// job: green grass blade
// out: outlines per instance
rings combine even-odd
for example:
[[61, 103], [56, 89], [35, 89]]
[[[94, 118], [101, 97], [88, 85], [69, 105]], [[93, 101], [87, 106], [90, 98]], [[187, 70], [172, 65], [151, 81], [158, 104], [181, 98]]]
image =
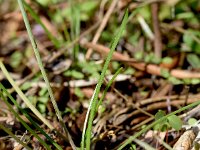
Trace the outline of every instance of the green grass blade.
[[38, 123], [34, 123], [36, 122], [32, 120], [32, 119], [24, 109], [22, 109], [12, 96], [0, 82], [0, 89], [4, 90], [2, 91], [5, 92], [6, 96], [12, 101], [15, 106], [17, 106], [17, 107], [27, 118], [35, 127], [38, 131], [39, 131], [53, 144], [58, 150], [62, 150], [62, 148], [50, 137], [49, 137], [43, 129], [39, 127], [40, 126], [36, 124]]
[[50, 84], [43, 66], [41, 58], [39, 52], [38, 48], [31, 30], [30, 24], [28, 20], [27, 15], [24, 9], [23, 5], [22, 0], [18, 0], [18, 1], [22, 14], [25, 24], [27, 30], [32, 46], [34, 50], [35, 55], [38, 62], [39, 67], [41, 71], [43, 77], [47, 86], [48, 90], [51, 100], [52, 103], [56, 112], [57, 116], [59, 120], [62, 120], [62, 118], [54, 97], [53, 94], [52, 90], [50, 86]]
[[155, 126], [155, 125], [160, 123], [169, 117], [176, 114], [191, 108], [200, 104], [200, 100], [196, 102], [181, 108], [161, 118], [155, 121], [149, 125], [145, 127], [145, 128], [138, 132], [134, 135], [129, 137], [118, 149], [118, 150], [122, 150], [124, 148], [129, 144], [135, 139], [150, 129]]
[[41, 20], [34, 10], [26, 3], [27, 2], [23, 0], [24, 5], [25, 7], [31, 15], [36, 21], [38, 23], [39, 23], [46, 33], [48, 37], [52, 42], [55, 46], [57, 48], [61, 47], [60, 46], [60, 43], [59, 42], [51, 33], [46, 27]]
[[55, 99], [48, 79], [43, 65], [42, 62], [39, 52], [38, 48], [31, 30], [30, 24], [23, 6], [22, 0], [18, 0], [18, 3], [20, 7], [26, 28], [32, 45], [37, 61], [42, 74], [43, 78], [45, 81], [51, 101], [55, 110], [57, 117], [63, 128], [65, 132], [68, 137], [69, 140], [72, 147], [74, 148], [74, 144], [73, 141], [72, 141], [69, 133], [62, 118], [61, 114], [59, 110]]
[[39, 52], [38, 48], [31, 30], [30, 24], [28, 20], [27, 15], [24, 9], [23, 5], [22, 0], [18, 0], [18, 1], [20, 8], [20, 9], [22, 13], [26, 28], [31, 42], [32, 46], [34, 50], [35, 55], [38, 62], [39, 67], [41, 71], [43, 77], [47, 86], [50, 97], [55, 110], [58, 118], [60, 120], [62, 120], [60, 112], [58, 109], [58, 107], [54, 98], [52, 90], [50, 86], [50, 84], [43, 66], [41, 58]]
[[26, 113], [23, 109], [22, 111], [23, 113], [26, 117], [35, 127], [39, 132], [40, 130], [40, 134], [41, 132], [47, 139], [49, 141], [54, 145], [57, 150], [63, 150], [60, 145], [59, 145], [45, 132], [42, 128], [41, 129], [37, 123], [34, 122], [36, 121], [32, 120], [32, 118], [27, 114], [29, 113]]
[[103, 99], [104, 99], [109, 88], [112, 84], [115, 79], [122, 70], [123, 68], [122, 67], [118, 69], [116, 73], [115, 73], [111, 79], [107, 84], [105, 90], [103, 92], [102, 96], [97, 105], [96, 110], [98, 110], [98, 108], [102, 103]]
[[[18, 114], [12, 107], [13, 107], [6, 99], [2, 92], [0, 92], [0, 96], [1, 96], [4, 102], [5, 102], [9, 109], [14, 115], [22, 124], [33, 136], [37, 138], [40, 143], [48, 150], [51, 150], [51, 148], [37, 135], [26, 123]], [[8, 93], [6, 89], [1, 87], [3, 87], [2, 83], [1, 85], [0, 83], [0, 87], [4, 93]], [[14, 99], [11, 99], [13, 103], [14, 101], [15, 105], [16, 103]], [[16, 106], [18, 106], [17, 104]]]
[[[80, 10], [79, 5], [78, 5], [72, 0], [70, 0], [70, 4], [71, 18], [70, 24], [71, 28], [71, 39], [74, 40], [80, 35]], [[80, 45], [76, 44], [73, 49], [73, 54], [74, 60], [77, 60], [78, 59], [79, 47], [79, 46]]]
[[[122, 34], [122, 33], [125, 28], [126, 24], [128, 20], [128, 11], [127, 9], [123, 19], [122, 23], [119, 29], [119, 30], [114, 38], [111, 43], [111, 46], [110, 51], [107, 57], [101, 74], [96, 87], [95, 90], [94, 96], [91, 100], [90, 103], [91, 109], [89, 106], [88, 110], [90, 113], [89, 112], [88, 126], [86, 132], [86, 139], [85, 141], [85, 137], [82, 136], [81, 149], [83, 150], [85, 142], [86, 142], [86, 150], [89, 150], [90, 148], [92, 127], [92, 123], [95, 115], [97, 102], [99, 92], [104, 79], [105, 75], [107, 69], [113, 53]], [[87, 121], [87, 118], [84, 120]], [[83, 133], [85, 132], [84, 130]]]
[[87, 111], [84, 123], [82, 135], [81, 144], [81, 150], [84, 150], [85, 148], [85, 144], [86, 136], [85, 135], [86, 133], [88, 120], [90, 111], [89, 110], [91, 109], [93, 98], [94, 100], [94, 96], [97, 90], [97, 86], [96, 86], [93, 94], [88, 108], [88, 111]]
[[32, 105], [28, 99], [16, 84], [9, 74], [1, 60], [0, 61], [0, 67], [3, 73], [6, 77], [10, 83], [14, 88], [17, 93], [28, 107], [30, 109], [31, 109], [34, 114], [47, 126], [50, 130], [55, 131], [56, 131], [57, 134], [64, 139], [66, 140], [64, 141], [68, 141], [68, 139], [64, 138], [66, 137], [62, 135], [59, 131], [55, 130], [53, 126], [48, 122], [49, 121], [45, 119], [47, 118], [44, 118], [40, 112]]
[[17, 142], [23, 146], [28, 150], [32, 150], [32, 149], [19, 139], [8, 129], [1, 124], [0, 125], [0, 129], [4, 130], [4, 131], [17, 141]]
[[55, 128], [50, 124], [48, 120], [42, 116], [42, 115], [32, 104], [24, 94], [21, 90], [16, 84], [12, 78], [11, 77], [4, 65], [2, 61], [0, 59], [0, 67], [3, 73], [7, 79], [13, 87], [17, 93], [28, 107], [29, 108], [30, 108], [35, 115], [47, 126], [52, 130]]

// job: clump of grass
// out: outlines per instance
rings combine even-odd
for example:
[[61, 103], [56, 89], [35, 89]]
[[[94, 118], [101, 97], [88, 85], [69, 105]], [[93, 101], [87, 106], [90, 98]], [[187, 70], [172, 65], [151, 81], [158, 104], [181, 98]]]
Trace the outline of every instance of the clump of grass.
[[32, 130], [29, 126], [18, 114], [12, 107], [12, 106], [8, 101], [6, 97], [3, 95], [6, 95], [13, 103], [22, 113], [22, 114], [26, 116], [26, 117], [34, 126], [37, 130], [45, 136], [47, 140], [51, 142], [58, 150], [62, 150], [62, 148], [50, 137], [49, 136], [37, 123], [35, 123], [26, 111], [20, 107], [18, 103], [16, 101], [6, 89], [0, 82], [0, 95], [10, 110], [15, 116], [22, 124], [33, 136], [37, 138], [40, 143], [47, 149], [50, 149], [50, 147], [38, 136], [36, 132]]
[[[89, 150], [90, 148], [91, 139], [92, 127], [92, 123], [96, 112], [97, 106], [98, 102], [97, 104], [98, 97], [101, 87], [101, 86], [103, 83], [104, 78], [110, 61], [112, 57], [112, 55], [118, 43], [123, 31], [125, 28], [126, 24], [128, 20], [128, 10], [126, 10], [123, 20], [119, 29], [119, 30], [116, 35], [111, 42], [110, 51], [107, 57], [101, 74], [95, 89], [94, 92], [94, 93], [91, 99], [89, 107], [87, 112], [85, 121], [82, 135], [81, 148], [81, 150], [84, 150], [86, 143], [86, 149]], [[86, 137], [85, 135], [86, 132]], [[86, 127], [87, 125], [87, 129]]]
[[[111, 43], [110, 49], [111, 49], [105, 62], [102, 72], [95, 89], [92, 97], [90, 103], [87, 113], [84, 125], [81, 142], [81, 149], [84, 150], [84, 149], [88, 150], [90, 149], [91, 141], [92, 125], [94, 118], [99, 106], [102, 102], [108, 89], [111, 85], [115, 78], [119, 73], [122, 69], [120, 68], [109, 82], [106, 87], [100, 100], [98, 100], [98, 96], [100, 92], [101, 86], [105, 77], [105, 74], [107, 69], [113, 53], [125, 27], [128, 20], [128, 11], [126, 11], [121, 25], [118, 32], [114, 38]], [[44, 29], [50, 39], [57, 49], [59, 47], [59, 43], [55, 37], [48, 31], [41, 21], [37, 15], [31, 8], [31, 7], [22, 0], [18, 0], [19, 5], [23, 15], [24, 20], [35, 54], [37, 60], [42, 74], [47, 86], [49, 94], [57, 116], [67, 135], [73, 149], [77, 149], [76, 148], [62, 119], [62, 117], [57, 105], [45, 71], [38, 50], [37, 45], [33, 36], [27, 16], [23, 7], [24, 3], [26, 8], [34, 18]], [[34, 130], [29, 127], [12, 107], [12, 106], [7, 100], [6, 95], [13, 103], [22, 113], [22, 114], [26, 116], [36, 129], [45, 136], [48, 141], [49, 141], [54, 145], [56, 149], [61, 150], [61, 146], [57, 144], [54, 140], [49, 137], [42, 128], [40, 128], [38, 124], [33, 121], [26, 111], [22, 109], [8, 92], [2, 84], [0, 84], [0, 95], [3, 100], [9, 108], [10, 110], [15, 116], [30, 133], [35, 137], [36, 137], [41, 144], [45, 148], [49, 150], [51, 147], [40, 138]], [[52, 130], [55, 128], [50, 124], [46, 118], [42, 116], [40, 112], [33, 106], [24, 94], [16, 84], [9, 74], [1, 60], [0, 61], [0, 67], [5, 76], [25, 103], [43, 123], [47, 126]], [[124, 148], [142, 134], [153, 127], [169, 117], [190, 108], [200, 104], [200, 100], [198, 102], [191, 104], [169, 114], [157, 120], [126, 140], [124, 143], [122, 143], [118, 149], [120, 150]], [[71, 10], [73, 15], [71, 19], [71, 38], [75, 40], [80, 33], [80, 9], [71, 6]], [[0, 128], [6, 132], [18, 142], [22, 145], [27, 149], [31, 149], [27, 144], [17, 138], [11, 131], [0, 124]], [[74, 58], [77, 58], [78, 53], [79, 49], [77, 44], [74, 49]], [[62, 135], [57, 131], [58, 134]], [[197, 39], [196, 42], [199, 43]]]
[[72, 147], [75, 149], [75, 146], [65, 125], [60, 112], [57, 105], [56, 101], [54, 97], [53, 92], [51, 88], [50, 83], [48, 79], [45, 71], [44, 68], [39, 52], [36, 42], [32, 33], [29, 21], [27, 17], [27, 15], [24, 8], [22, 0], [18, 0], [18, 3], [23, 17], [24, 21], [28, 34], [30, 40], [34, 51], [35, 55], [36, 58], [41, 72], [46, 84], [50, 98], [51, 101], [55, 110], [57, 117], [65, 132], [67, 136]]
[[42, 145], [48, 150], [50, 150], [50, 147], [37, 135], [38, 134], [34, 132], [25, 122], [12, 107], [11, 105], [7, 100], [3, 94], [3, 93], [7, 93], [5, 94], [10, 96], [8, 97], [11, 97], [11, 101], [15, 104], [14, 105], [18, 107], [18, 109], [21, 109], [22, 110], [16, 102], [7, 91], [3, 86], [4, 85], [0, 84], [0, 88], [3, 92], [0, 93], [0, 95], [2, 98], [4, 102], [5, 102], [9, 109], [22, 124], [31, 134], [35, 136]]
[[11, 77], [4, 65], [2, 61], [0, 59], [0, 67], [3, 73], [7, 79], [10, 83], [21, 98], [28, 107], [29, 108], [30, 108], [37, 117], [50, 129], [53, 130], [54, 128], [44, 116], [42, 116], [42, 115], [33, 105], [28, 99], [25, 95], [17, 85]]

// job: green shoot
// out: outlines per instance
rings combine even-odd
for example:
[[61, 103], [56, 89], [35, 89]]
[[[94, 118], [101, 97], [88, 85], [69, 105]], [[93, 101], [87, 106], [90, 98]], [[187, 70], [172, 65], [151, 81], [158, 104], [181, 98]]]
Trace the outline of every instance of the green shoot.
[[[73, 40], [77, 38], [79, 36], [80, 32], [80, 10], [79, 5], [75, 5], [76, 3], [72, 0], [70, 0], [70, 2], [71, 8], [70, 6], [71, 14], [72, 14], [71, 17], [71, 39]], [[76, 44], [73, 49], [73, 54], [74, 60], [77, 60], [78, 58], [79, 49], [79, 45]]]
[[4, 65], [0, 59], [0, 67], [3, 73], [7, 79], [13, 87], [17, 93], [21, 98], [24, 102], [32, 111], [45, 125], [49, 127], [49, 129], [53, 130], [54, 128], [44, 116], [42, 116], [42, 115], [32, 104], [21, 90], [14, 81], [11, 77]]
[[123, 68], [122, 67], [118, 69], [116, 73], [115, 73], [111, 79], [107, 84], [105, 90], [104, 89], [103, 94], [97, 105], [97, 109], [95, 110], [98, 110], [98, 107], [102, 104], [103, 100], [104, 99], [109, 88], [117, 76], [122, 70]]
[[[5, 88], [2, 88], [2, 84], [0, 84], [0, 88], [4, 91], [2, 92], [0, 92], [0, 96], [1, 96], [3, 100], [6, 104], [10, 110], [15, 116], [22, 124], [31, 134], [35, 136], [38, 140], [47, 150], [51, 150], [51, 148], [37, 135], [26, 123], [19, 115], [12, 107], [12, 105], [8, 102], [3, 94], [3, 92], [6, 92], [6, 94], [8, 93]], [[13, 98], [12, 101], [13, 102], [16, 104], [14, 105], [19, 107]]]
[[[86, 142], [86, 150], [89, 150], [90, 148], [92, 127], [92, 123], [95, 115], [98, 96], [100, 91], [101, 86], [103, 83], [103, 82], [105, 75], [107, 69], [113, 53], [122, 34], [122, 33], [125, 28], [126, 24], [128, 20], [128, 10], [127, 10], [124, 17], [121, 25], [117, 34], [114, 38], [111, 43], [111, 48], [109, 53], [106, 59], [102, 72], [96, 87], [95, 90], [94, 95], [91, 100], [90, 103], [90, 107], [88, 108], [89, 120], [88, 118], [88, 123], [89, 124], [85, 123], [84, 126], [88, 125], [86, 132], [86, 140], [84, 136], [82, 136], [81, 149], [83, 150], [85, 142]], [[85, 121], [86, 123], [87, 122], [87, 118], [86, 117]], [[84, 133], [86, 131], [83, 131], [83, 135]], [[86, 129], [86, 127], [83, 128]]]
[[[62, 148], [50, 137], [49, 137], [43, 129], [38, 126], [40, 125], [36, 125], [38, 124], [34, 122], [36, 121], [33, 121], [26, 111], [19, 106], [19, 105], [14, 99], [11, 95], [1, 83], [0, 84], [0, 88], [13, 103], [28, 119], [36, 128], [38, 130], [54, 145], [58, 150], [62, 150]], [[25, 125], [27, 124], [22, 120], [22, 123], [21, 121], [19, 118], [19, 120], [25, 127], [29, 125]], [[10, 104], [9, 103], [7, 104], [7, 101], [4, 100], [5, 98], [3, 99], [5, 102], [8, 106], [8, 108]], [[32, 134], [37, 138], [37, 134], [36, 137], [33, 132]], [[28, 130], [29, 130], [29, 128], [25, 128]], [[15, 115], [15, 112], [12, 113]], [[11, 110], [12, 112], [12, 108], [11, 106]], [[43, 144], [43, 141], [41, 138], [42, 142]], [[3, 98], [3, 95], [2, 96]]]
[[30, 24], [28, 20], [27, 15], [24, 9], [23, 5], [22, 0], [18, 0], [18, 3], [20, 7], [25, 24], [30, 40], [36, 57], [37, 61], [43, 77], [47, 86], [48, 91], [50, 96], [51, 101], [56, 112], [57, 117], [63, 128], [66, 134], [69, 139], [70, 143], [71, 143], [72, 147], [75, 147], [73, 141], [72, 141], [69, 133], [64, 123], [60, 112], [57, 105], [56, 101], [54, 97], [53, 92], [51, 88], [50, 83], [48, 79], [43, 65], [42, 62], [37, 45], [31, 30]]

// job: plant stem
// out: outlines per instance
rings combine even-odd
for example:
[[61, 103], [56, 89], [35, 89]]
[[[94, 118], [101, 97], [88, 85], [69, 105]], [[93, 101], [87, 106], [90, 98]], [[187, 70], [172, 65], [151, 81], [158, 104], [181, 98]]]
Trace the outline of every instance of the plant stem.
[[[119, 30], [114, 38], [111, 42], [111, 48], [109, 53], [107, 57], [101, 74], [99, 80], [95, 89], [94, 98], [92, 98], [90, 104], [91, 104], [91, 108], [88, 108], [89, 114], [88, 126], [86, 132], [86, 150], [89, 150], [90, 148], [92, 128], [92, 124], [96, 111], [96, 109], [97, 101], [101, 86], [103, 82], [106, 72], [107, 69], [113, 53], [122, 34], [122, 33], [125, 28], [128, 18], [128, 11], [127, 9], [123, 19], [122, 23], [119, 29]], [[82, 146], [81, 149], [83, 150], [84, 148], [84, 142], [82, 142]], [[83, 141], [85, 141], [84, 139]]]
[[[36, 58], [40, 69], [42, 74], [43, 78], [44, 79], [47, 86], [48, 92], [50, 96], [51, 101], [56, 112], [57, 117], [63, 128], [65, 132], [69, 139], [72, 139], [69, 137], [69, 133], [65, 125], [60, 112], [57, 105], [56, 101], [54, 97], [53, 92], [51, 88], [50, 83], [48, 79], [45, 71], [42, 62], [37, 45], [31, 30], [30, 24], [28, 20], [27, 15], [24, 9], [23, 5], [22, 0], [18, 0], [18, 3], [20, 7], [26, 28], [31, 42], [35, 55]], [[70, 142], [72, 146], [73, 148], [75, 144]]]
[[7, 70], [1, 60], [0, 61], [0, 67], [3, 73], [6, 77], [10, 83], [13, 87], [24, 102], [32, 111], [40, 120], [52, 130], [55, 128], [48, 122], [48, 120], [45, 119], [47, 118], [44, 118], [40, 112], [36, 109], [28, 99], [21, 90], [16, 84], [9, 74]]

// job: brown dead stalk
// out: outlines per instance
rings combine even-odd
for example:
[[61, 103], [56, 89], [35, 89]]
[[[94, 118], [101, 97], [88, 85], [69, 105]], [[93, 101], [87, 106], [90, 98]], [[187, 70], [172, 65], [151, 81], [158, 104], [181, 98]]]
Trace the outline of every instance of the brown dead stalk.
[[[148, 73], [153, 75], [162, 76], [162, 72], [161, 74], [162, 69], [167, 69], [165, 68], [157, 65], [151, 64], [147, 64], [143, 62], [137, 62], [137, 61], [133, 59], [128, 57], [129, 56], [124, 56], [123, 54], [116, 52], [114, 52], [113, 55], [113, 59], [120, 61], [124, 61], [127, 64], [141, 71], [144, 71]], [[192, 72], [187, 70], [175, 69], [171, 69], [173, 70], [169, 70], [172, 77], [175, 77], [180, 79], [193, 78], [200, 78], [200, 73], [198, 72]], [[102, 45], [98, 44], [94, 44], [90, 42], [81, 41], [80, 43], [82, 47], [87, 48], [91, 48], [97, 52], [105, 56], [109, 53], [110, 49]]]
[[[96, 44], [101, 35], [101, 34], [103, 30], [106, 26], [109, 19], [118, 1], [119, 0], [113, 0], [108, 10], [103, 18], [103, 19], [99, 27], [96, 32], [92, 41], [93, 44]], [[92, 54], [92, 48], [89, 48], [86, 54], [86, 59], [89, 59], [91, 54]]]
[[152, 21], [154, 33], [155, 36], [154, 41], [154, 48], [155, 56], [157, 56], [159, 58], [163, 57], [162, 56], [162, 38], [160, 28], [159, 17], [158, 19], [159, 4], [157, 3], [153, 3], [152, 2], [151, 7]]

